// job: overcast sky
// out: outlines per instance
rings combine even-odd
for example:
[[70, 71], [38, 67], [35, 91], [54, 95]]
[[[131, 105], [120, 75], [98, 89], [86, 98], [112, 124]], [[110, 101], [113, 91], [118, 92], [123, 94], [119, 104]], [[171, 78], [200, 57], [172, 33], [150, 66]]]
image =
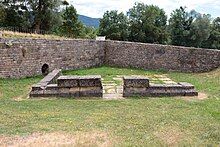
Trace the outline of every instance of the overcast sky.
[[101, 18], [106, 10], [116, 10], [120, 11], [125, 12], [134, 5], [135, 2], [142, 2], [146, 4], [151, 4], [156, 5], [165, 10], [168, 16], [175, 9], [180, 7], [181, 6], [185, 6], [190, 10], [194, 9], [198, 12], [202, 13], [211, 14], [213, 18], [214, 17], [220, 16], [220, 0], [68, 0], [77, 10], [78, 13], [84, 15], [89, 16], [95, 18]]

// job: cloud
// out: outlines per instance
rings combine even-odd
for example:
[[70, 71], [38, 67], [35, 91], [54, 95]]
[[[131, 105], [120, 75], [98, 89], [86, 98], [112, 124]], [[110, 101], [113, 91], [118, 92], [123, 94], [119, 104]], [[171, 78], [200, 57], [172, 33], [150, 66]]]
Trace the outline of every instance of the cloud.
[[117, 10], [121, 12], [126, 12], [133, 6], [135, 2], [142, 2], [146, 4], [151, 4], [156, 5], [162, 8], [166, 11], [167, 15], [170, 15], [171, 12], [177, 8], [181, 6], [185, 6], [190, 10], [194, 9], [199, 12], [203, 13], [207, 13], [212, 15], [214, 17], [220, 16], [220, 0], [82, 0], [78, 1], [74, 0], [69, 0], [70, 4], [74, 5], [74, 6], [77, 10], [79, 14], [81, 14], [96, 18], [98, 17], [102, 17], [105, 11], [110, 10]]

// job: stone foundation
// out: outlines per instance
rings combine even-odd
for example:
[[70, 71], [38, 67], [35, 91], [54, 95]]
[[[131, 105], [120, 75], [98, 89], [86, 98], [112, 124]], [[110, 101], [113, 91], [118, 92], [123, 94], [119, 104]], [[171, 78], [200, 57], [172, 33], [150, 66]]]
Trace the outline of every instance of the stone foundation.
[[198, 92], [196, 92], [194, 86], [191, 84], [187, 83], [169, 84], [149, 84], [149, 79], [145, 77], [136, 77], [133, 76], [129, 77], [124, 77], [123, 80], [124, 83], [123, 88], [123, 97], [132, 97], [136, 96], [151, 97], [156, 97], [175, 96], [198, 96]]
[[55, 70], [49, 74], [42, 80], [37, 84], [32, 86], [32, 90], [30, 93], [30, 97], [102, 97], [103, 93], [103, 90], [101, 82], [101, 76], [57, 76], [60, 75], [60, 70]]

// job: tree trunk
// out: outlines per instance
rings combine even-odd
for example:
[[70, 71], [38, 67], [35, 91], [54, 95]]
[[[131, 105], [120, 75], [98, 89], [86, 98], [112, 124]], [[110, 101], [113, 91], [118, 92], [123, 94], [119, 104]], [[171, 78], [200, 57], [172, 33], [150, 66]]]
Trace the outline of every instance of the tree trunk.
[[39, 33], [40, 32], [41, 20], [42, 16], [42, 12], [43, 0], [39, 0], [38, 7], [37, 6], [37, 11], [34, 24], [35, 33]]

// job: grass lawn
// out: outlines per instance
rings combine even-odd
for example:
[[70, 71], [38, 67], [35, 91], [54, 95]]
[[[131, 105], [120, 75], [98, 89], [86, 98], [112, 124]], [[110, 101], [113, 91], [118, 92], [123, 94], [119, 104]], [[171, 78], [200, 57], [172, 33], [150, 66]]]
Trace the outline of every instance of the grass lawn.
[[[198, 91], [207, 94], [208, 98], [204, 100], [190, 99], [192, 100], [185, 100], [182, 98], [151, 98], [141, 99], [109, 100], [87, 100], [65, 99], [27, 99], [28, 93], [32, 84], [36, 83], [42, 78], [41, 76], [16, 80], [14, 79], [0, 79], [0, 145], [1, 143], [1, 136], [26, 136], [35, 133], [65, 133], [74, 135], [81, 134], [81, 140], [86, 138], [93, 142], [85, 141], [82, 145], [90, 144], [96, 146], [103, 142], [110, 146], [148, 146], [152, 145], [157, 146], [165, 145], [172, 146], [194, 146], [207, 145], [220, 146], [220, 69], [207, 73], [198, 74], [152, 71], [104, 67], [100, 67], [85, 70], [65, 71], [64, 74], [90, 75], [95, 74], [100, 74], [105, 79], [111, 79], [116, 75], [155, 75], [166, 74], [168, 77], [177, 82], [189, 82], [195, 85]], [[97, 137], [93, 134], [103, 134]]]

